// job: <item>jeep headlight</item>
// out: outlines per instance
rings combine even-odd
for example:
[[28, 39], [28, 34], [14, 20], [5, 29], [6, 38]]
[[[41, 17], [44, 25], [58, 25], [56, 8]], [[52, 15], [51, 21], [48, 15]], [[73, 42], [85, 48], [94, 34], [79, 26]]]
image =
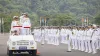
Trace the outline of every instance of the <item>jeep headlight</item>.
[[30, 45], [33, 45], [35, 43], [32, 41], [30, 41]]
[[12, 42], [12, 45], [16, 45], [16, 42]]

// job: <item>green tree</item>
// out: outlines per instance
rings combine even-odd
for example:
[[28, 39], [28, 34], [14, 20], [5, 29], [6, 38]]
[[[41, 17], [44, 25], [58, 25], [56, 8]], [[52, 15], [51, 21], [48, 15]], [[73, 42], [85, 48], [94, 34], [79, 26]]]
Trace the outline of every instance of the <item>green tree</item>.
[[95, 17], [95, 23], [99, 25], [100, 25], [100, 13], [99, 15]]

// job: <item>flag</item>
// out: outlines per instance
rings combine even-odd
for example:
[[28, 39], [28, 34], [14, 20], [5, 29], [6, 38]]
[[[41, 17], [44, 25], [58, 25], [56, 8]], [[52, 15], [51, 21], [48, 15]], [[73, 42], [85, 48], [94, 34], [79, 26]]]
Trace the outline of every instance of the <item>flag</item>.
[[84, 21], [86, 24], [87, 20], [87, 19], [85, 19]]
[[88, 24], [88, 16], [86, 19], [86, 20]]
[[81, 22], [84, 22], [84, 18], [82, 16]]

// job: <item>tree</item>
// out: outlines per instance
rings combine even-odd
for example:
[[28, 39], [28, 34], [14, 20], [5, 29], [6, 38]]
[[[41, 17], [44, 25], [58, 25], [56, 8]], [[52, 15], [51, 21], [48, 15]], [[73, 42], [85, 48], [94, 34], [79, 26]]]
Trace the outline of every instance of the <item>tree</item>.
[[100, 25], [100, 13], [99, 15], [95, 17], [95, 23], [99, 25]]

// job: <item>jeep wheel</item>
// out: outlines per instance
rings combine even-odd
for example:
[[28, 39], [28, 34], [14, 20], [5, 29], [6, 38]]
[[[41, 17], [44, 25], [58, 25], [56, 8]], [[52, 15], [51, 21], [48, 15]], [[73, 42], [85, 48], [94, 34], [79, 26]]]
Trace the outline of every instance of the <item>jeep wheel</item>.
[[35, 51], [32, 51], [32, 56], [37, 56], [37, 50], [33, 50]]
[[8, 56], [13, 56], [13, 52], [10, 50], [7, 52]]

